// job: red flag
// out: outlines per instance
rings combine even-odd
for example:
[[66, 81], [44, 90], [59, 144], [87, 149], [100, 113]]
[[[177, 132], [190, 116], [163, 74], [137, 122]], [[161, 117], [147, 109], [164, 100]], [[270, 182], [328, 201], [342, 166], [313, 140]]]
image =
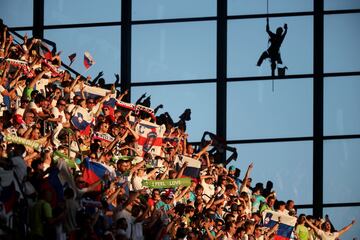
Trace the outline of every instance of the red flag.
[[39, 53], [41, 57], [47, 59], [47, 60], [51, 60], [52, 58], [52, 54], [50, 48], [45, 42], [41, 42], [39, 48]]
[[68, 56], [68, 57], [70, 61], [70, 62], [69, 66], [71, 66], [71, 64], [75, 61], [76, 55], [76, 53], [74, 53]]
[[89, 52], [85, 52], [84, 55], [84, 65], [86, 69], [90, 68], [91, 66], [95, 64], [95, 62], [93, 58], [90, 54]]

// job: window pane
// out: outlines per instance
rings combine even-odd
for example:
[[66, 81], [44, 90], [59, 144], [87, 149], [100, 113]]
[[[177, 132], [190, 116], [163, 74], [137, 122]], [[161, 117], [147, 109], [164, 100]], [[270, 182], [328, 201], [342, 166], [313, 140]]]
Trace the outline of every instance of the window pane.
[[[65, 29], [57, 30], [49, 30], [45, 31], [45, 38], [54, 41], [57, 45], [58, 50], [62, 50], [62, 59], [65, 64], [69, 64], [68, 56], [73, 53], [77, 54], [76, 61], [70, 66], [74, 69], [85, 76], [91, 75], [93, 79], [101, 70], [105, 73], [103, 77], [108, 84], [115, 81], [114, 73], [120, 73], [120, 27], [99, 27], [97, 28]], [[86, 71], [86, 70], [83, 64], [84, 54], [85, 50], [89, 52], [95, 60], [95, 64]]]
[[246, 82], [228, 83], [228, 96], [227, 101], [228, 105], [227, 128], [227, 133], [228, 139], [244, 139], [263, 138], [312, 136], [312, 116], [313, 112], [312, 89], [312, 79], [288, 79], [284, 80], [278, 80], [274, 82], [274, 93], [272, 90], [272, 81], [252, 81]]
[[159, 110], [158, 115], [164, 112], [169, 112], [169, 113], [175, 123], [180, 119], [178, 117], [183, 113], [185, 109], [190, 108], [191, 110], [191, 120], [187, 122], [187, 133], [188, 131], [190, 141], [200, 141], [204, 131], [216, 132], [216, 125], [215, 127], [216, 111], [216, 88], [215, 84], [193, 84], [189, 85], [176, 85], [162, 86], [140, 87], [132, 87], [131, 97], [133, 103], [145, 92], [149, 95], [151, 95], [151, 107], [154, 108], [160, 104], [163, 104], [164, 108]]
[[342, 14], [338, 15], [326, 15], [324, 19], [324, 71], [327, 72], [352, 71], [359, 71], [360, 69], [359, 59], [360, 51], [360, 29], [358, 24], [360, 21], [360, 14]]
[[325, 0], [324, 3], [324, 9], [327, 10], [337, 10], [354, 9], [359, 9], [360, 7], [360, 1], [356, 0]]
[[209, 16], [216, 16], [216, 1], [214, 0], [156, 0], [148, 1], [150, 0], [132, 0], [133, 4], [132, 9], [133, 20], [163, 19], [178, 18], [200, 17]]
[[28, 26], [32, 26], [33, 24], [33, 1], [31, 0], [26, 1], [20, 0], [2, 0], [1, 3], [0, 14], [0, 18], [3, 19], [4, 24], [10, 27]]
[[360, 133], [360, 94], [359, 96], [360, 88], [360, 76], [355, 76], [353, 77], [346, 77], [326, 78], [324, 87], [324, 129], [325, 135], [335, 135], [358, 134]]
[[286, 201], [290, 199], [294, 200], [296, 204], [312, 204], [312, 141], [306, 141], [304, 142], [263, 143], [253, 144], [242, 144], [234, 145], [237, 149], [239, 156], [237, 162], [232, 162], [228, 165], [233, 165], [241, 169], [241, 174], [240, 178], [243, 178], [248, 166], [252, 162], [254, 163], [254, 167], [251, 173], [253, 187], [258, 182], [262, 182], [266, 187], [266, 182], [269, 180], [273, 182], [278, 200]]
[[309, 215], [313, 215], [313, 208], [308, 208], [304, 209], [297, 209], [297, 216], [299, 216], [301, 214]]
[[[17, 31], [15, 32], [22, 36], [24, 36], [26, 33], [29, 38], [32, 37], [32, 31]], [[17, 44], [18, 43], [22, 44], [23, 43], [23, 39], [18, 37], [14, 34], [12, 34], [14, 38], [14, 42]]]
[[46, 25], [62, 24], [85, 23], [98, 22], [121, 21], [121, 0], [108, 0], [104, 1], [92, 0], [78, 0], [74, 1], [62, 0], [45, 0], [45, 9], [44, 20]]
[[132, 76], [133, 82], [177, 80], [200, 79], [215, 78], [216, 66], [216, 23], [212, 21], [210, 22], [202, 22], [167, 24], [137, 25], [133, 26], [132, 45]]
[[[271, 75], [271, 71], [270, 62], [266, 60], [262, 63], [261, 68], [256, 66], [258, 60], [263, 51], [267, 50], [269, 37], [266, 31], [266, 19], [248, 19], [246, 20], [234, 20], [228, 22], [228, 77], [249, 76]], [[287, 74], [307, 74], [313, 72], [313, 22], [312, 17], [289, 17], [285, 18], [270, 18], [270, 31], [275, 32], [277, 27], [282, 27], [286, 22], [288, 25], [288, 32], [284, 40], [280, 49], [283, 64], [288, 67]]]
[[304, 0], [298, 1], [280, 0], [272, 1], [270, 0], [228, 0], [228, 15], [235, 15], [258, 14], [262, 14], [267, 13], [267, 1], [268, 1], [269, 5], [268, 4], [269, 13], [293, 12], [312, 11], [313, 9], [313, 0]]
[[344, 239], [349, 239], [355, 240], [360, 239], [360, 226], [359, 222], [360, 216], [360, 207], [339, 207], [337, 208], [324, 208], [324, 214], [328, 214], [330, 219], [334, 226], [335, 230], [340, 230], [344, 227], [351, 223], [351, 222], [354, 218], [357, 222], [354, 224], [350, 230], [343, 234], [340, 238], [346, 240]]
[[360, 139], [355, 139], [351, 140], [335, 140], [325, 141], [324, 146], [324, 202], [327, 203], [352, 202], [360, 202], [360, 192], [358, 191], [358, 184], [360, 180], [359, 170], [360, 168], [360, 163], [359, 159], [360, 155]]

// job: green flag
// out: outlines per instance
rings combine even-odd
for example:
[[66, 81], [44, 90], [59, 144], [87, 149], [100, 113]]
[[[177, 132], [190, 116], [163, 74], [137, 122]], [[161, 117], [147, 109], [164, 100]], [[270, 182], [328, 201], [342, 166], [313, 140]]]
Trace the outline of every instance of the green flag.
[[5, 135], [5, 139], [6, 141], [18, 144], [22, 144], [23, 145], [28, 146], [36, 150], [39, 150], [41, 146], [41, 144], [39, 142], [32, 140], [15, 136], [13, 135]]
[[176, 179], [157, 180], [143, 180], [142, 182], [143, 186], [150, 188], [173, 188], [181, 186], [190, 186], [191, 184], [191, 178], [178, 178]]
[[74, 160], [70, 158], [66, 155], [65, 154], [58, 151], [55, 151], [53, 154], [53, 160], [56, 161], [61, 158], [63, 158], [67, 164], [70, 168], [76, 168], [76, 164]]

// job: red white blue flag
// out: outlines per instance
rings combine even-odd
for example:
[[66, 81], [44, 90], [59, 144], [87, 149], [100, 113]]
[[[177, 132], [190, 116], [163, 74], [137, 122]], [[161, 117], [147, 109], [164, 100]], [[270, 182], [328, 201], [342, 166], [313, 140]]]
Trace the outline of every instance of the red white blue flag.
[[95, 62], [93, 58], [90, 54], [90, 53], [86, 51], [84, 54], [84, 65], [86, 69], [89, 69], [93, 64], [94, 66]]
[[41, 57], [47, 59], [47, 60], [51, 60], [52, 58], [52, 53], [50, 49], [49, 45], [42, 41], [40, 44], [39, 49], [39, 53]]
[[[84, 161], [83, 177], [85, 182], [86, 182], [90, 185], [100, 180], [100, 179], [104, 179], [105, 174], [109, 174], [110, 178], [114, 178], [115, 174], [114, 170], [108, 166], [99, 162], [90, 161], [89, 158], [85, 158]], [[100, 185], [94, 190], [99, 191], [101, 190], [101, 185]]]
[[271, 211], [265, 211], [263, 214], [263, 223], [264, 227], [272, 228], [276, 223], [279, 223], [279, 226], [274, 238], [274, 240], [289, 240], [290, 238], [297, 220], [297, 218], [282, 213]]
[[74, 53], [68, 56], [68, 57], [70, 61], [70, 62], [69, 66], [71, 66], [71, 64], [75, 61], [76, 55], [76, 53]]
[[185, 162], [187, 163], [187, 167], [184, 170], [183, 175], [195, 178], [198, 178], [200, 174], [201, 162], [201, 161], [194, 159], [190, 157], [178, 154], [179, 155], [176, 155], [174, 162], [176, 170], [179, 171], [182, 167]]

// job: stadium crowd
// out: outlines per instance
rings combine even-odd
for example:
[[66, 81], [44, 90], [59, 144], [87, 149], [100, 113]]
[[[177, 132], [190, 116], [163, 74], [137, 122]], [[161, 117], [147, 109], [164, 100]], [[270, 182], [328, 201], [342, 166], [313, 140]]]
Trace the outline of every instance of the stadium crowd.
[[[162, 107], [150, 108], [150, 98], [144, 95], [134, 104], [123, 101], [128, 90], [118, 91], [119, 79], [117, 75], [115, 83], [106, 85], [100, 74], [94, 79], [74, 76], [62, 68], [60, 53], [46, 41], [25, 36], [23, 42], [17, 44], [6, 26], [2, 25], [0, 29], [0, 129], [1, 133], [0, 160], [0, 239], [190, 239], [257, 239], [337, 239], [353, 225], [355, 220], [337, 232], [328, 218], [322, 219], [297, 213], [294, 201], [277, 199], [271, 182], [253, 184], [250, 176], [254, 165], [250, 164], [240, 180], [240, 170], [230, 164], [237, 156], [236, 149], [229, 147], [222, 139], [206, 131], [200, 145], [194, 146], [187, 141], [186, 123], [190, 120], [191, 111], [187, 108], [176, 123], [167, 112], [156, 115], [157, 110]], [[85, 67], [91, 67], [91, 61], [85, 57]], [[228, 151], [230, 158], [222, 160]]]

